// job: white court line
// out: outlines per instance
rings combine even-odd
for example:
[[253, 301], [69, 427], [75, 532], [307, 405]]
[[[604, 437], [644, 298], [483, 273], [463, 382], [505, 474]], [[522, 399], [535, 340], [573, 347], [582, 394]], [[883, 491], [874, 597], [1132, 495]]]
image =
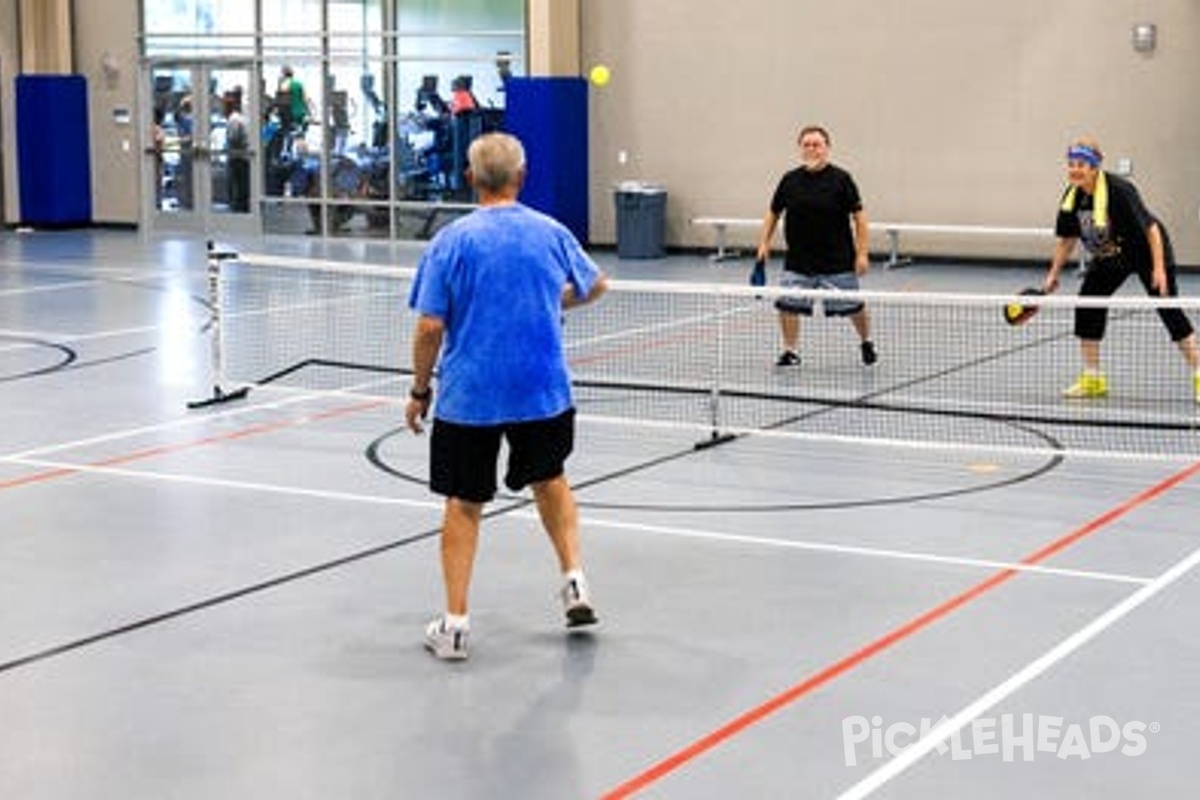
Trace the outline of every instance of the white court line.
[[866, 797], [900, 774], [981, 715], [1035, 679], [1192, 570], [1200, 563], [1199, 548], [1154, 579], [1083, 627], [1019, 671], [958, 712], [954, 717], [936, 726], [925, 736], [840, 795], [838, 800], [858, 800]]
[[587, 517], [583, 520], [585, 525], [684, 538], [841, 554], [915, 561], [954, 566], [962, 566], [993, 571], [998, 570], [1013, 571], [1141, 585], [1149, 584], [1151, 579], [1134, 576], [1063, 568], [1056, 568], [1033, 564], [1013, 563], [992, 560], [938, 555], [934, 554], [807, 541], [787, 540], [663, 526], [624, 522]]
[[[154, 424], [121, 430], [86, 438], [46, 445], [7, 455], [0, 454], [0, 462], [16, 462], [54, 453], [109, 443], [139, 436], [173, 430], [242, 416], [262, 411], [272, 411], [309, 401], [350, 396], [361, 387], [351, 387], [344, 390], [289, 395], [271, 402], [243, 405], [216, 412], [200, 412], [187, 416]], [[253, 387], [259, 391], [263, 387]], [[374, 382], [362, 385], [371, 386]], [[402, 401], [396, 400], [397, 405]]]
[[[992, 570], [1000, 569], [1122, 583], [1145, 585], [1150, 579], [1134, 576], [999, 561], [843, 545], [775, 539], [600, 519], [588, 516], [587, 525], [681, 537], [901, 560], [907, 560]], [[271, 411], [314, 400], [353, 396], [356, 391], [377, 384], [377, 379], [341, 391], [291, 394], [270, 402], [245, 405], [214, 413], [198, 414], [151, 425], [117, 431], [94, 437], [48, 445], [9, 455], [0, 455], [0, 463], [13, 463], [103, 473], [154, 480], [154, 473], [45, 461], [42, 456], [180, 428], [233, 418], [263, 411]], [[245, 484], [263, 491], [317, 495], [307, 490], [263, 484]], [[210, 479], [182, 476], [164, 476], [163, 480], [204, 482]], [[228, 488], [240, 486], [239, 482], [230, 481], [218, 483]], [[369, 495], [347, 495], [374, 502]], [[417, 507], [440, 507], [440, 503], [434, 503]], [[536, 514], [528, 513], [528, 517], [536, 519]], [[217, 486], [218, 479], [211, 480]]]
[[441, 500], [413, 500], [389, 496], [307, 488], [157, 471], [153, 472], [123, 468], [98, 466], [39, 459], [21, 459], [16, 463], [39, 468], [126, 478], [135, 480], [194, 485], [243, 491], [285, 495], [317, 499], [378, 505], [399, 506], [427, 510], [441, 511], [444, 505]]
[[[992, 560], [807, 541], [787, 540], [619, 521], [588, 516], [584, 523], [590, 528], [604, 528], [672, 537], [746, 545], [918, 562], [991, 571], [1007, 570], [1069, 578], [1146, 585], [1151, 579], [1118, 574]], [[164, 472], [91, 465], [27, 457], [8, 459], [14, 463], [45, 469], [60, 470], [142, 480], [206, 486], [237, 490], [290, 495], [348, 502], [393, 505], [439, 511], [444, 505], [440, 500], [421, 501], [367, 494], [309, 489], [298, 487]], [[540, 518], [536, 512], [516, 509], [504, 515], [538, 522]]]
[[[79, 342], [157, 332], [178, 325], [170, 326], [156, 324], [119, 329], [113, 329], [88, 333], [76, 333], [56, 331], [0, 329], [0, 335], [19, 337], [48, 339], [59, 341]], [[100, 282], [96, 280], [80, 280], [48, 286], [0, 290], [0, 297], [73, 289], [92, 286]], [[140, 285], [144, 277], [129, 273], [125, 270], [111, 270], [96, 269], [91, 272], [108, 272], [113, 275], [112, 280], [119, 282]], [[209, 316], [206, 311], [203, 316]]]
[[738, 316], [757, 307], [748, 304], [727, 308], [714, 313], [709, 312], [682, 318], [669, 320], [652, 324], [620, 329], [576, 340], [564, 341], [564, 350], [570, 350], [607, 343], [611, 341], [642, 337], [672, 329], [693, 327], [699, 324], [704, 324], [727, 317]]
[[[403, 300], [404, 295], [398, 292], [385, 290], [337, 295], [310, 301], [274, 304], [256, 308], [238, 311], [222, 311], [222, 320], [244, 319], [279, 316], [290, 316], [300, 312], [313, 310], [326, 312], [336, 306], [342, 306], [383, 299], [388, 300]], [[402, 308], [402, 303], [396, 303]]]
[[0, 334], [14, 337], [44, 339], [51, 340], [57, 343], [71, 343], [91, 341], [112, 338], [153, 333], [179, 326], [147, 325], [141, 326], [84, 333], [57, 331], [0, 329]]
[[95, 285], [96, 281], [92, 280], [80, 280], [69, 282], [44, 286], [38, 286], [0, 290], [0, 297], [17, 296], [56, 291], [67, 290]]

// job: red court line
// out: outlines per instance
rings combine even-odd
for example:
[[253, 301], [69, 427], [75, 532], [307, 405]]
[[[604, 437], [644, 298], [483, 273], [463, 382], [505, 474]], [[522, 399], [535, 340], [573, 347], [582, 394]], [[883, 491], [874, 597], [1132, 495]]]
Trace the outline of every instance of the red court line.
[[350, 415], [373, 409], [386, 404], [386, 400], [373, 400], [291, 419], [255, 425], [217, 435], [208, 436], [189, 441], [147, 448], [92, 462], [77, 468], [66, 467], [50, 469], [17, 478], [0, 481], [0, 491], [48, 481], [81, 473], [89, 469], [118, 466], [204, 446], [224, 443], [307, 424]]
[[[906, 639], [1020, 574], [1021, 570], [1004, 568], [979, 583], [914, 618], [851, 654], [778, 694], [653, 765], [634, 777], [602, 795], [603, 800], [618, 800], [629, 797], [661, 779], [696, 758], [769, 716], [837, 678], [894, 645]], [[1164, 494], [1200, 472], [1199, 461], [1130, 498], [1021, 560], [1020, 565], [1036, 565], [1092, 534], [1123, 516]]]

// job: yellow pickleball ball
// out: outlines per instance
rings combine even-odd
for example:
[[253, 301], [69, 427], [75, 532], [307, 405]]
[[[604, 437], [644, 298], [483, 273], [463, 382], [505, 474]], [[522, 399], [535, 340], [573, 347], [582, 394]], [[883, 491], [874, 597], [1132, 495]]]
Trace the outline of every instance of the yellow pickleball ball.
[[609, 68], [601, 63], [592, 67], [589, 74], [590, 81], [596, 86], [604, 86], [609, 82], [611, 75]]

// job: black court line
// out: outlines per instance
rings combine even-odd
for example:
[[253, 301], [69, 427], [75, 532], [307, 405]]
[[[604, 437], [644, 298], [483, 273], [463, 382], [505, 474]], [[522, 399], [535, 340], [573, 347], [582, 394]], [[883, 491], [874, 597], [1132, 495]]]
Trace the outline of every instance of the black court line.
[[[181, 606], [0, 663], [0, 675], [21, 668], [68, 654], [78, 650], [228, 603], [325, 573], [430, 539], [440, 533], [440, 526], [407, 537], [361, 550], [237, 589]], [[589, 486], [620, 478], [646, 468], [686, 455], [686, 453], [677, 453], [627, 467], [586, 481]], [[531, 498], [524, 498], [484, 512], [483, 518], [490, 519], [533, 505], [535, 501]]]
[[[912, 402], [892, 402], [878, 399], [899, 391], [942, 379], [1047, 343], [1069, 336], [1064, 333], [998, 351], [847, 399], [836, 398], [821, 394], [721, 387], [714, 392], [718, 398], [816, 406], [817, 408], [762, 426], [762, 430], [775, 430], [842, 409], [876, 411], [880, 412], [1031, 425], [1162, 431], [1200, 431], [1200, 417], [1192, 416], [1185, 421], [1147, 420], [1081, 417], [938, 407]], [[643, 392], [692, 397], [712, 397], [714, 387], [702, 385], [675, 385], [633, 381], [617, 381], [581, 379], [573, 382], [576, 387], [614, 391]]]
[[234, 590], [77, 639], [24, 656], [0, 663], [0, 674], [66, 654], [77, 650], [239, 599], [325, 572], [429, 538], [437, 533], [437, 528], [407, 538], [388, 543], [282, 575], [239, 589]]
[[37, 338], [0, 334], [0, 340], [9, 341], [34, 347], [58, 351], [60, 358], [56, 363], [23, 372], [0, 376], [0, 383], [12, 382], [59, 371], [76, 361], [78, 357], [77, 352], [72, 348], [56, 342]]
[[[576, 503], [581, 509], [647, 511], [671, 513], [766, 513], [796, 511], [837, 510], [903, 504], [969, 495], [1014, 486], [1040, 477], [1061, 465], [1065, 460], [1062, 444], [1047, 433], [1014, 425], [1043, 440], [1053, 452], [1044, 463], [1029, 470], [994, 481], [963, 487], [912, 494], [850, 500], [764, 504], [738, 504], [722, 505], [712, 504], [630, 503], [595, 501], [577, 496]], [[426, 479], [394, 467], [382, 457], [380, 450], [385, 442], [404, 432], [405, 428], [399, 427], [382, 434], [368, 445], [364, 455], [374, 467], [391, 476], [419, 486], [428, 486]], [[580, 491], [602, 482], [627, 475], [686, 457], [714, 445], [705, 443], [649, 460], [632, 468], [609, 474], [601, 480], [587, 480], [572, 484], [573, 490]], [[725, 444], [754, 434], [738, 434], [718, 440], [717, 444]], [[497, 497], [507, 500], [516, 499], [516, 495], [501, 493]]]
[[[441, 532], [439, 527], [415, 535], [360, 551], [141, 619], [11, 660], [0, 664], [0, 674], [67, 654], [80, 649], [275, 588], [286, 585], [431, 538]], [[573, 488], [580, 490], [692, 455], [697, 449], [693, 447], [648, 460], [578, 484]], [[399, 374], [412, 373], [408, 370], [309, 360], [292, 366], [269, 377], [273, 380], [309, 365], [318, 364]], [[946, 369], [933, 375], [907, 382], [904, 388], [926, 380], [932, 380], [1036, 345], [1032, 343]], [[1044, 465], [1026, 475], [1008, 479], [996, 485], [1009, 485], [1036, 477], [1056, 467], [1062, 460], [1062, 455], [1056, 455]], [[484, 518], [492, 518], [533, 504], [533, 499], [524, 499], [484, 513]], [[378, 439], [368, 447], [368, 457], [378, 467], [391, 474], [398, 474], [378, 458], [378, 446], [382, 439]], [[737, 396], [762, 397], [797, 402], [794, 396], [772, 397], [769, 393], [736, 393]], [[957, 490], [947, 493], [931, 493], [928, 498], [954, 495], [966, 491]], [[904, 387], [898, 386], [864, 395], [868, 398]], [[865, 407], [862, 403], [848, 401], [837, 404], [860, 408]], [[828, 413], [827, 408], [797, 417], [796, 421], [818, 413]], [[967, 416], [996, 419], [996, 415], [974, 413]], [[906, 410], [899, 407], [883, 410]]]
[[[51, 374], [69, 369], [76, 370], [105, 365], [150, 354], [156, 351], [157, 347], [144, 347], [101, 358], [79, 361], [77, 350], [65, 344], [43, 339], [0, 334], [0, 340], [7, 340], [57, 350], [63, 353], [63, 358], [56, 364], [19, 373], [0, 376], [0, 383], [8, 383]], [[136, 279], [122, 279], [79, 273], [56, 273], [58, 277], [79, 278], [84, 277], [97, 282], [130, 286], [139, 290], [163, 293], [170, 291], [170, 287]], [[206, 309], [209, 313], [197, 332], [202, 335], [210, 331], [216, 322], [215, 308], [209, 300], [199, 295], [188, 294], [189, 301]], [[52, 272], [39, 274], [56, 274]]]

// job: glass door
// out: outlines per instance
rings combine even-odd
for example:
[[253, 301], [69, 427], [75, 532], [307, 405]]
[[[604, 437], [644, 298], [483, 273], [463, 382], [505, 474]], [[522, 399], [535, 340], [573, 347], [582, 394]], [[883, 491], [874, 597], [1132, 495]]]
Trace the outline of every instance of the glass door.
[[144, 217], [151, 232], [188, 232], [204, 235], [217, 234], [254, 235], [261, 231], [258, 199], [261, 193], [261, 169], [255, 168], [260, 150], [255, 68], [252, 63], [215, 60], [179, 62], [151, 61], [144, 70], [148, 139], [145, 150]]

